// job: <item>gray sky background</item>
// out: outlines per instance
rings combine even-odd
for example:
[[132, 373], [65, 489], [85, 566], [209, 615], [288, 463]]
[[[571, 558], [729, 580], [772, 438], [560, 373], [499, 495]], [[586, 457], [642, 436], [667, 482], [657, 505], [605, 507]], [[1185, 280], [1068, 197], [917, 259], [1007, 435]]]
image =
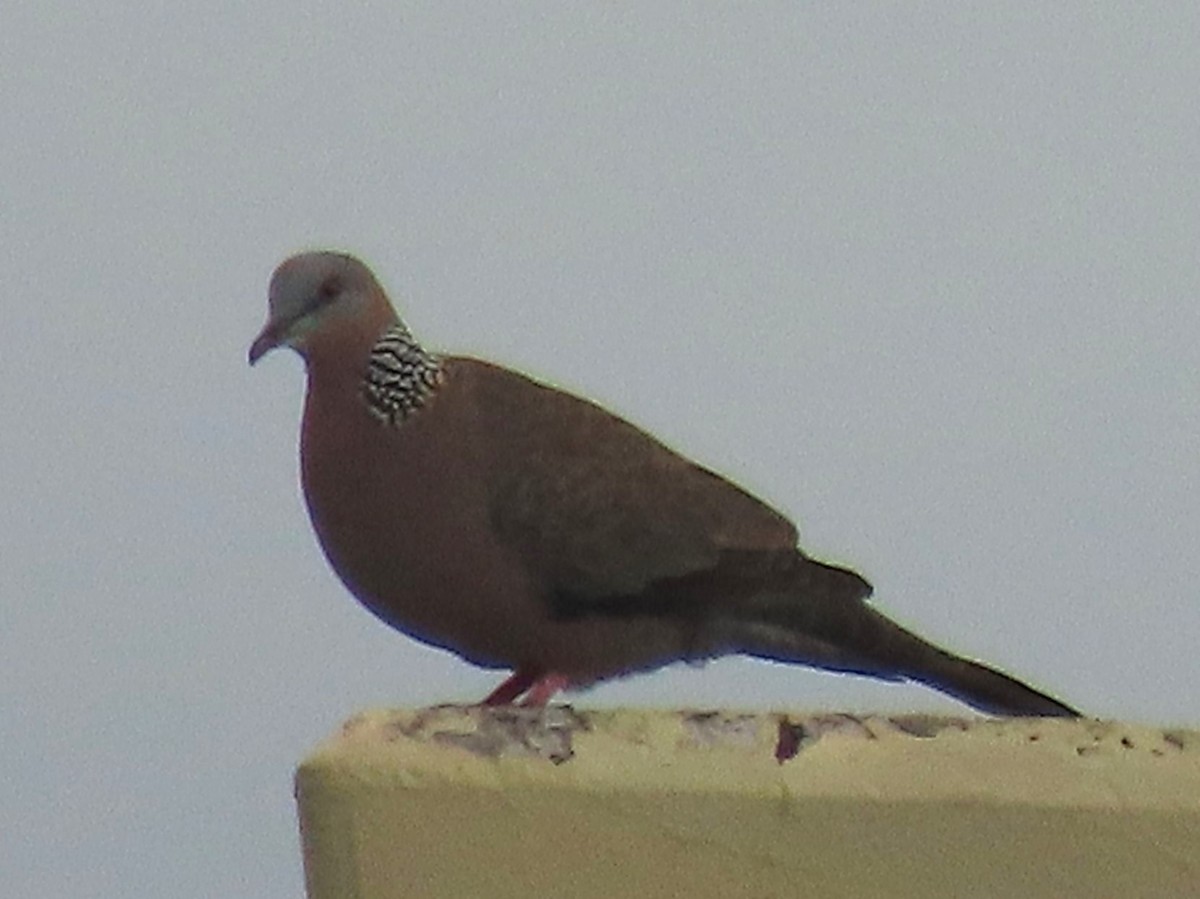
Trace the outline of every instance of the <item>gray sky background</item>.
[[[389, 632], [355, 604], [324, 566], [298, 494], [296, 444], [303, 379], [299, 359], [280, 353], [251, 372], [244, 355], [265, 314], [265, 284], [275, 263], [298, 248], [352, 249], [372, 265], [427, 343], [500, 360], [598, 399], [793, 514], [811, 553], [854, 565], [874, 582], [878, 604], [927, 636], [1005, 667], [1098, 716], [1195, 725], [1200, 721], [1197, 337], [1200, 332], [1200, 6], [1077, 3], [650, 5], [303, 3], [235, 6], [10, 4], [0, 16], [0, 254], [6, 287], [0, 341], [0, 746], [0, 882], [11, 896], [299, 896], [303, 888], [290, 781], [295, 762], [357, 708], [480, 699], [499, 678]], [[962, 711], [930, 691], [733, 660], [607, 685], [576, 700], [583, 704]]]

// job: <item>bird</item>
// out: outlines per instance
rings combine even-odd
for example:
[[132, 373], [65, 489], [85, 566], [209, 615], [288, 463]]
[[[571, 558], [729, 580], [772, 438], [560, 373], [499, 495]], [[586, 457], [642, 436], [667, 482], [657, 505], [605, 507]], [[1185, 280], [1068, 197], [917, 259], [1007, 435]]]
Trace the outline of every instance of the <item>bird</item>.
[[267, 322], [248, 350], [251, 366], [276, 347], [289, 347], [303, 357], [307, 383], [299, 438], [302, 489], [313, 529], [330, 567], [361, 604], [390, 627], [484, 668], [511, 672], [481, 704], [543, 706], [557, 694], [684, 661], [698, 664], [720, 656], [738, 655], [932, 687], [989, 716], [1078, 717], [1077, 710], [995, 668], [945, 650], [892, 621], [867, 601], [873, 587], [856, 571], [809, 557], [798, 545], [797, 527], [782, 513], [715, 472], [679, 454], [645, 431], [590, 401], [486, 360], [430, 351], [410, 332], [369, 266], [350, 254], [324, 249], [297, 254], [280, 263], [269, 281]]

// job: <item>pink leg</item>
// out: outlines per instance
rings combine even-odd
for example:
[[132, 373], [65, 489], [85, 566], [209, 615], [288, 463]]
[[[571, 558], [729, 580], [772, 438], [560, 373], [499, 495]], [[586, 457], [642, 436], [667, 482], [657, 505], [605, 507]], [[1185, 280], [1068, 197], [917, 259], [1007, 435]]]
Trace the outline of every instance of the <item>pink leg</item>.
[[536, 707], [545, 706], [556, 694], [570, 686], [571, 680], [565, 675], [551, 672], [536, 679], [529, 688], [521, 705], [527, 707]]
[[483, 700], [481, 704], [490, 706], [511, 704], [514, 700], [526, 692], [539, 680], [540, 672], [532, 670], [518, 668]]

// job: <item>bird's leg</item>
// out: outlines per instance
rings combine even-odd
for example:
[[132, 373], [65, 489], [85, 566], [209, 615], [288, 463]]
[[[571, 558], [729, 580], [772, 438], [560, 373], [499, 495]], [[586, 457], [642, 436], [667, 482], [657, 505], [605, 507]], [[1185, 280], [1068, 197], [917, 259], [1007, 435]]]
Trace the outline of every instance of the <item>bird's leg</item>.
[[537, 683], [542, 674], [536, 670], [518, 668], [483, 700], [481, 704], [486, 706], [507, 705], [523, 694]]
[[524, 698], [520, 704], [525, 707], [538, 707], [545, 706], [553, 696], [571, 685], [570, 678], [562, 674], [551, 672], [536, 679], [529, 688]]

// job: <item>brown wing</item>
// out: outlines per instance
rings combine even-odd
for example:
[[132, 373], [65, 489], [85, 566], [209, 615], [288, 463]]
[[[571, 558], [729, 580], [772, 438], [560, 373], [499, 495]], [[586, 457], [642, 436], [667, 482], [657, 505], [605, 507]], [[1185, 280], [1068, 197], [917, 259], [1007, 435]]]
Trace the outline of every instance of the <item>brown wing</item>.
[[794, 526], [779, 513], [731, 483], [673, 452], [648, 434], [590, 402], [536, 382], [514, 372], [475, 360], [453, 359], [455, 375], [470, 378], [479, 437], [489, 444], [481, 455], [489, 460], [489, 511], [499, 540], [513, 548], [550, 591], [582, 597], [633, 596], [653, 582], [685, 576], [715, 567], [723, 550], [794, 552], [797, 538]]

